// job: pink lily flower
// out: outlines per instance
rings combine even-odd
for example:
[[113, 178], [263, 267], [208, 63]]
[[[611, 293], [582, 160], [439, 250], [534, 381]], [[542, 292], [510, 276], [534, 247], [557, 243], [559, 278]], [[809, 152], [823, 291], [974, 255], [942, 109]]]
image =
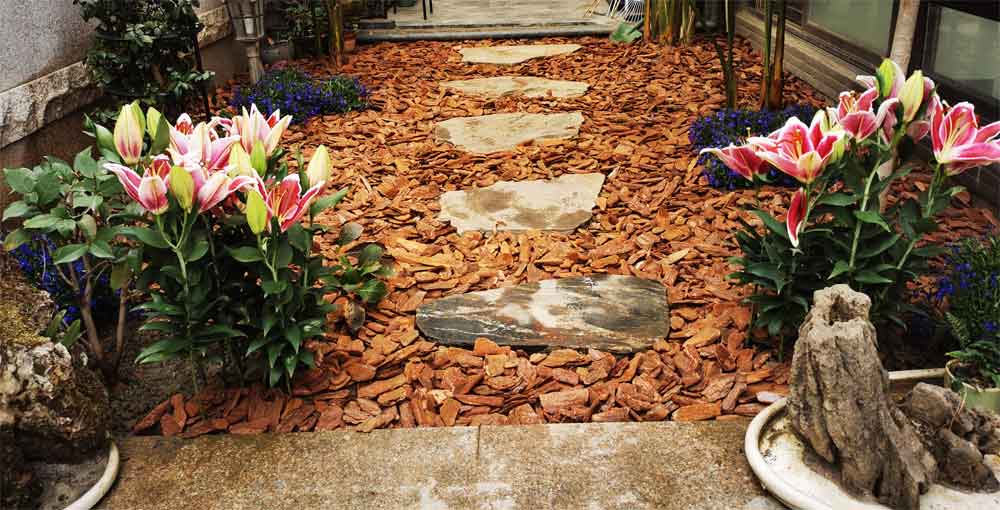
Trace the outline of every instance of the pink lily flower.
[[233, 145], [239, 141], [239, 136], [231, 136], [220, 138], [210, 126], [204, 123], [200, 123], [185, 134], [181, 129], [171, 129], [171, 145], [169, 149], [175, 164], [187, 166], [195, 162], [209, 172], [225, 169], [228, 164], [230, 151]]
[[251, 154], [255, 143], [259, 141], [263, 144], [266, 155], [270, 156], [276, 149], [284, 132], [292, 120], [291, 116], [280, 117], [280, 110], [276, 110], [266, 119], [257, 108], [256, 105], [252, 105], [249, 114], [244, 107], [241, 115], [232, 118], [229, 133], [240, 137], [240, 141], [246, 153]]
[[793, 247], [797, 248], [799, 245], [799, 235], [804, 228], [806, 211], [806, 203], [802, 189], [798, 189], [793, 195], [786, 219], [786, 225], [788, 236]]
[[720, 159], [725, 165], [738, 174], [748, 180], [753, 180], [755, 175], [766, 173], [767, 169], [767, 162], [760, 158], [753, 147], [749, 145], [737, 146], [731, 144], [727, 147], [723, 148], [710, 148], [702, 149], [699, 154], [711, 153]]
[[759, 148], [757, 155], [783, 172], [805, 184], [813, 182], [833, 156], [838, 142], [844, 134], [836, 132], [824, 132], [823, 127], [825, 119], [824, 112], [820, 111], [813, 119], [809, 127], [795, 117], [790, 118], [783, 127], [766, 137], [750, 137], [747, 142]]
[[309, 188], [303, 195], [298, 174], [289, 174], [277, 186], [268, 191], [264, 182], [259, 175], [254, 175], [257, 190], [263, 198], [267, 209], [267, 224], [270, 225], [271, 217], [277, 217], [281, 231], [285, 231], [298, 221], [308, 211], [310, 203], [320, 192], [325, 185], [325, 181], [317, 183]]
[[947, 165], [947, 174], [957, 175], [970, 168], [1000, 162], [1000, 121], [994, 122], [980, 128], [974, 112], [974, 106], [967, 102], [961, 102], [946, 110], [940, 103], [936, 103], [931, 123], [931, 134], [933, 150], [938, 163]]
[[870, 88], [858, 96], [853, 92], [842, 92], [839, 97], [839, 104], [837, 110], [837, 118], [841, 126], [854, 140], [861, 141], [875, 133], [879, 126], [883, 125], [889, 113], [893, 111], [899, 100], [895, 98], [887, 99], [881, 103], [876, 114], [873, 108], [874, 102], [878, 97], [878, 91], [874, 88]]
[[246, 187], [254, 186], [254, 179], [247, 176], [230, 177], [226, 172], [215, 172], [200, 184], [196, 181], [195, 187], [198, 206], [198, 211], [206, 211], [210, 210], [227, 198], [233, 193]]
[[164, 156], [158, 156], [153, 162], [152, 166], [141, 176], [129, 167], [113, 163], [106, 163], [104, 167], [116, 175], [128, 195], [145, 209], [155, 215], [161, 214], [167, 210], [169, 206], [167, 194], [170, 165], [169, 160]]

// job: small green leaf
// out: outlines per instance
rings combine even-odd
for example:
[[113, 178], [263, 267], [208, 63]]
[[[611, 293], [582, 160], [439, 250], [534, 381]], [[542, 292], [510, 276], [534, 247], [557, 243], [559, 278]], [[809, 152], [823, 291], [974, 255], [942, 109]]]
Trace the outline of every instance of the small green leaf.
[[859, 220], [865, 223], [874, 224], [880, 226], [887, 232], [891, 232], [891, 229], [878, 212], [872, 211], [854, 211], [854, 216]]
[[112, 289], [118, 290], [123, 288], [129, 277], [131, 272], [127, 263], [123, 262], [114, 265], [110, 277], [110, 284]]
[[7, 221], [5, 220], [22, 217], [32, 209], [27, 203], [21, 200], [11, 203], [4, 211], [2, 217], [2, 221]]
[[355, 292], [365, 303], [370, 304], [376, 303], [382, 299], [387, 293], [387, 288], [384, 282], [374, 279], [372, 279], [365, 282], [363, 286], [355, 290]]
[[30, 234], [23, 229], [17, 229], [5, 236], [4, 243], [4, 249], [7, 251], [12, 251], [30, 240], [31, 238]]
[[59, 248], [52, 254], [53, 263], [58, 264], [70, 263], [82, 257], [88, 250], [88, 246], [85, 244], [69, 244]]
[[369, 244], [362, 249], [358, 257], [358, 264], [362, 266], [366, 266], [372, 263], [377, 262], [381, 259], [383, 252], [382, 247], [376, 244]]
[[99, 240], [95, 240], [90, 245], [89, 249], [90, 253], [96, 257], [106, 259], [111, 259], [115, 257], [114, 253], [109, 243]]
[[873, 271], [866, 270], [862, 270], [854, 277], [855, 281], [862, 283], [873, 284], [884, 284], [891, 283], [894, 281], [885, 277], [884, 277]]
[[50, 229], [62, 219], [51, 214], [40, 214], [42, 215], [35, 216], [27, 220], [23, 223], [23, 227], [27, 229], [39, 230]]
[[233, 248], [228, 250], [231, 256], [239, 262], [247, 263], [259, 261], [263, 260], [263, 255], [257, 247], [251, 246], [243, 246], [245, 247]]
[[851, 195], [844, 193], [832, 193], [823, 197], [818, 201], [817, 205], [847, 206], [856, 202], [857, 198]]
[[5, 181], [10, 188], [18, 194], [25, 195], [33, 191], [35, 184], [35, 179], [32, 171], [27, 168], [10, 168], [4, 169]]
[[850, 270], [850, 266], [848, 262], [843, 260], [838, 260], [835, 265], [831, 273], [827, 279], [831, 280], [844, 273]]
[[351, 222], [345, 224], [341, 227], [341, 231], [337, 243], [342, 246], [347, 244], [359, 238], [363, 230], [362, 226], [356, 223]]
[[169, 246], [163, 237], [160, 233], [151, 229], [142, 227], [126, 227], [121, 230], [121, 234], [135, 239], [154, 248], [165, 249]]
[[97, 162], [91, 157], [91, 147], [87, 147], [75, 155], [73, 167], [79, 172], [82, 177], [89, 179], [93, 179], [97, 174], [99, 170]]
[[310, 208], [310, 213], [314, 216], [318, 215], [325, 210], [335, 206], [345, 197], [349, 190], [347, 187], [334, 194], [325, 196], [315, 201]]
[[89, 214], [84, 214], [77, 222], [81, 230], [88, 239], [93, 239], [97, 234], [97, 226], [95, 218]]
[[283, 292], [287, 289], [287, 283], [281, 279], [277, 281], [269, 281], [263, 282], [262, 287], [266, 295], [274, 295], [279, 294]]

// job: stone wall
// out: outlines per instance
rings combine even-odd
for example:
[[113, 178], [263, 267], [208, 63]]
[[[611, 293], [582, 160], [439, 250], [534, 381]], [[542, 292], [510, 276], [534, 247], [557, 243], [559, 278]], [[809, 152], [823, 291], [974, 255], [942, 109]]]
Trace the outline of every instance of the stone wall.
[[[51, 154], [66, 158], [79, 150], [89, 142], [80, 132], [83, 111], [102, 96], [93, 85], [87, 70], [81, 61], [92, 39], [93, 27], [81, 19], [78, 7], [69, 0], [0, 0], [0, 8], [6, 29], [0, 32], [0, 153], [0, 167], [35, 165], [44, 155]], [[229, 18], [222, 0], [202, 0], [199, 15], [205, 28], [199, 35], [205, 69], [216, 72], [216, 83], [224, 82], [245, 68], [242, 49], [232, 39]], [[0, 182], [0, 205], [4, 201]]]
[[[874, 74], [874, 69], [862, 67], [855, 63], [847, 61], [797, 35], [789, 22], [789, 29], [786, 34], [784, 65], [787, 71], [804, 80], [827, 97], [832, 105], [840, 91], [861, 88], [854, 78], [860, 74]], [[967, 172], [957, 178], [958, 182], [969, 189], [976, 197], [1000, 214], [1000, 165], [994, 165], [986, 168], [976, 169]], [[764, 32], [762, 19], [745, 8], [740, 8], [736, 15], [736, 33], [748, 39], [756, 49], [762, 48]]]

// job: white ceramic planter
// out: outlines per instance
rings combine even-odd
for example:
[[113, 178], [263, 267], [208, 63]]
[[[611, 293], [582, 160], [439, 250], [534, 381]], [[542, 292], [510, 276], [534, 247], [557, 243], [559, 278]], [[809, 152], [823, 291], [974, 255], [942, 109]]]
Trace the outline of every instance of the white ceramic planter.
[[[802, 454], [806, 446], [792, 432], [785, 413], [786, 400], [782, 399], [766, 408], [752, 420], [745, 436], [744, 451], [749, 464], [766, 490], [793, 510], [889, 510], [875, 501], [863, 501], [855, 499], [842, 490], [839, 486], [804, 463]], [[982, 510], [988, 508], [1000, 508], [1000, 492], [991, 494], [967, 493], [954, 490], [938, 485], [932, 485], [929, 491], [921, 497], [920, 510]], [[913, 384], [929, 378], [934, 379], [933, 373], [915, 371], [904, 373], [890, 372], [890, 382], [897, 383], [908, 381]], [[994, 458], [991, 463], [995, 473], [1000, 477], [1000, 460]]]

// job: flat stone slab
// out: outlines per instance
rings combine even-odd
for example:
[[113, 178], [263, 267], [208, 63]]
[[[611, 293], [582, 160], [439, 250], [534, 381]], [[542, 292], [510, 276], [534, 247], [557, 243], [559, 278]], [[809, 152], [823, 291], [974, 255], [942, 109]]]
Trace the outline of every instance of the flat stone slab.
[[487, 187], [470, 190], [445, 192], [440, 199], [441, 211], [439, 221], [450, 221], [460, 234], [472, 230], [491, 231], [520, 231], [537, 230], [570, 231], [590, 219], [605, 177], [602, 173], [566, 174], [551, 180], [522, 181], [516, 182], [502, 181]]
[[580, 112], [546, 114], [532, 113], [507, 113], [449, 119], [435, 125], [434, 134], [437, 140], [451, 143], [460, 148], [469, 152], [483, 154], [514, 149], [517, 145], [535, 140], [554, 139], [568, 139], [576, 136], [585, 118]]
[[369, 434], [342, 431], [245, 436], [229, 435], [204, 436], [190, 440], [156, 437], [130, 437], [120, 441], [123, 463], [116, 485], [97, 508], [108, 510], [217, 510], [258, 509], [279, 510], [362, 509], [473, 510], [485, 509], [772, 510], [784, 508], [764, 493], [741, 452], [748, 419], [728, 422], [677, 423], [671, 422], [462, 427], [377, 430]]
[[492, 98], [519, 94], [528, 97], [545, 97], [550, 96], [558, 98], [577, 97], [583, 95], [589, 87], [588, 83], [576, 81], [554, 80], [536, 77], [507, 76], [480, 78], [468, 80], [459, 80], [443, 82], [444, 87], [459, 91], [465, 94]]
[[611, 352], [628, 353], [648, 348], [655, 340], [669, 336], [669, 318], [665, 287], [657, 281], [628, 276], [610, 275], [591, 276], [544, 280], [537, 282], [446, 297], [421, 306], [417, 311], [417, 325], [423, 333], [447, 345], [472, 345], [477, 337], [487, 338], [500, 344], [520, 347], [593, 348]]
[[536, 58], [568, 54], [580, 49], [582, 45], [574, 44], [541, 44], [535, 45], [495, 46], [463, 48], [459, 50], [462, 56], [462, 61], [469, 63], [485, 63], [507, 65], [512, 65]]

